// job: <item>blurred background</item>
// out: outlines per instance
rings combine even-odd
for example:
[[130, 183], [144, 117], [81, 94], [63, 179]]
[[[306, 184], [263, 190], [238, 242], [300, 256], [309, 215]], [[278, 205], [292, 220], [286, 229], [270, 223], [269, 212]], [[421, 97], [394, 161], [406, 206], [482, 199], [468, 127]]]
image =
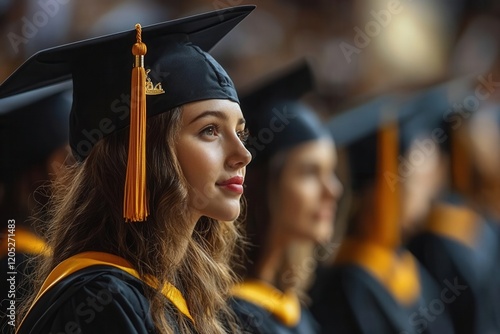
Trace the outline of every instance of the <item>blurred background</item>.
[[[493, 0], [307, 0], [248, 1], [244, 0], [85, 0], [0, 0], [0, 83], [29, 57], [40, 50], [65, 43], [130, 29], [138, 22], [145, 25], [236, 5], [255, 4], [257, 9], [214, 48], [212, 54], [228, 72], [238, 88], [243, 92], [274, 71], [300, 59], [307, 59], [315, 75], [316, 89], [307, 99], [324, 119], [328, 118], [377, 97], [394, 92], [415, 91], [457, 78], [472, 77], [472, 90], [478, 75], [491, 76], [493, 82], [500, 77], [500, 2]], [[347, 183], [348, 166], [340, 150], [338, 174], [343, 183]], [[488, 101], [497, 106], [499, 92], [494, 92]], [[461, 101], [468, 95], [458, 88], [455, 97]], [[342, 224], [343, 220], [340, 216], [337, 223]]]
[[[500, 180], [498, 173], [500, 166], [500, 66], [500, 2], [496, 0], [279, 0], [272, 1], [211, 0], [0, 0], [0, 83], [29, 57], [42, 49], [79, 40], [132, 29], [135, 23], [146, 25], [232, 6], [254, 4], [258, 8], [215, 47], [212, 53], [230, 75], [240, 92], [248, 91], [268, 75], [301, 59], [306, 59], [314, 72], [317, 90], [305, 98], [326, 122], [330, 118], [380, 97], [406, 93], [417, 98], [401, 105], [430, 110], [431, 117], [444, 116], [452, 109], [469, 123], [464, 129], [467, 143], [458, 151], [467, 152], [448, 162], [457, 184], [450, 192], [459, 192], [474, 209], [493, 222], [493, 234], [500, 245]], [[413, 224], [425, 220], [438, 187], [444, 187], [422, 168], [418, 168], [414, 178], [404, 184], [401, 222], [404, 242], [408, 241], [423, 225]], [[345, 189], [336, 224], [335, 240], [340, 242], [349, 219], [349, 210], [355, 211], [352, 201], [347, 153], [339, 146], [338, 175]], [[470, 117], [471, 113], [460, 114], [453, 101], [463, 104], [460, 109], [469, 110], [467, 102], [476, 103], [473, 111], [482, 110], [481, 117]], [[482, 277], [497, 277], [495, 288], [498, 294], [499, 270], [495, 261], [494, 274], [486, 274]], [[328, 251], [326, 256], [327, 262], [334, 258], [334, 252]], [[438, 120], [425, 129], [440, 128]], [[496, 301], [494, 307], [500, 315], [500, 307]], [[415, 92], [431, 92], [420, 96]], [[450, 239], [462, 238], [451, 234]], [[500, 260], [500, 246], [496, 252]], [[0, 186], [0, 204], [3, 190]], [[474, 272], [472, 264], [467, 271]], [[489, 290], [482, 295], [492, 295]]]
[[[85, 0], [0, 0], [0, 82], [4, 81], [17, 67], [39, 50], [79, 40], [132, 29], [136, 22], [146, 25], [236, 5], [255, 4], [257, 9], [214, 48], [212, 53], [227, 71], [241, 92], [245, 92], [274, 71], [300, 59], [306, 59], [311, 66], [316, 79], [316, 91], [305, 98], [325, 120], [341, 112], [380, 96], [394, 92], [415, 91], [457, 78], [471, 77], [474, 85], [478, 83], [476, 77], [480, 74], [500, 79], [500, 2], [493, 0], [281, 0], [270, 1], [224, 0]], [[347, 185], [348, 173], [347, 160], [340, 149], [338, 173], [341, 181]], [[455, 97], [461, 101], [468, 95], [458, 88]], [[495, 92], [489, 100], [496, 106], [499, 93]], [[338, 225], [344, 223], [341, 210]]]
[[311, 62], [317, 78], [319, 99], [326, 113], [334, 113], [353, 100], [384, 93], [395, 87], [425, 85], [459, 73], [479, 71], [489, 66], [498, 53], [498, 22], [500, 3], [492, 0], [422, 0], [418, 1], [404, 0], [385, 1], [381, 0], [279, 0], [273, 1], [221, 0], [191, 0], [187, 1], [135, 0], [0, 0], [1, 52], [0, 82], [27, 58], [39, 50], [64, 43], [129, 29], [138, 22], [144, 25], [235, 5], [254, 4], [258, 7], [244, 22], [219, 44], [213, 52], [239, 87], [243, 88], [274, 69], [304, 56]]

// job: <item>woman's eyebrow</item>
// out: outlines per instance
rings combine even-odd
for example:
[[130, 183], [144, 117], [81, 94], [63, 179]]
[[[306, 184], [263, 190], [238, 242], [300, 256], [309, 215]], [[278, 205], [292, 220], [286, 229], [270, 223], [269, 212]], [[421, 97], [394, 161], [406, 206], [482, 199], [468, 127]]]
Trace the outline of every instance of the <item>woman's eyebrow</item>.
[[[218, 118], [222, 120], [226, 121], [229, 119], [226, 113], [219, 111], [210, 111], [210, 110], [202, 113], [191, 120], [189, 124], [191, 124], [195, 122], [200, 119], [211, 116]], [[247, 121], [243, 118], [240, 118], [238, 121], [238, 125], [247, 123], [245, 122]]]
[[228, 116], [224, 113], [220, 111], [210, 111], [210, 110], [202, 113], [197, 116], [192, 120], [191, 120], [189, 124], [191, 124], [200, 119], [203, 118], [211, 116], [218, 118], [222, 120], [228, 120]]

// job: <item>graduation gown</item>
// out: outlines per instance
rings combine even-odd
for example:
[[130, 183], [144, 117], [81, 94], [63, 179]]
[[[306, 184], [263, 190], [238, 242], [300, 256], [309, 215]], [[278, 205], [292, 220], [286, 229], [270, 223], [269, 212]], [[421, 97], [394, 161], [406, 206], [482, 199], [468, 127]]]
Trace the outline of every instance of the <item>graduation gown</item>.
[[[492, 276], [493, 285], [492, 283], [492, 293], [490, 297], [493, 299], [492, 304], [494, 315], [496, 327], [500, 329], [500, 264], [500, 247], [497, 247], [497, 251], [495, 257], [494, 263], [498, 264], [494, 267], [494, 273]], [[500, 222], [493, 219], [489, 219], [488, 223], [494, 232], [498, 245], [500, 245]]]
[[478, 333], [483, 334], [500, 333], [499, 290], [500, 281], [498, 256], [500, 249], [499, 239], [492, 226], [480, 218], [467, 208], [454, 205], [440, 205], [439, 211], [431, 215], [430, 221], [427, 231], [416, 237], [407, 246], [426, 268], [440, 285], [442, 289], [452, 291], [447, 306], [450, 312], [456, 333]]
[[[432, 333], [438, 334], [452, 333], [452, 326], [448, 315], [444, 309], [439, 308], [435, 315], [428, 310], [440, 297], [440, 291], [434, 281], [428, 274], [417, 262], [413, 260], [409, 252], [402, 250], [399, 254], [409, 259], [413, 264], [415, 271], [409, 271], [401, 276], [403, 282], [415, 280], [418, 284], [410, 289], [405, 302], [395, 296], [396, 290], [387, 285], [395, 286], [402, 283], [383, 282], [361, 263], [356, 263], [352, 261], [336, 265], [325, 270], [318, 285], [314, 287], [312, 294], [313, 302], [311, 306], [311, 312], [321, 326], [322, 333], [357, 334], [397, 334]], [[392, 276], [393, 272], [385, 272]]]
[[[36, 301], [23, 321], [17, 333], [21, 334], [50, 333], [98, 333], [135, 334], [156, 333], [151, 315], [149, 311], [150, 306], [145, 294], [146, 289], [152, 289], [149, 285], [139, 279], [137, 274], [123, 259], [110, 254], [94, 252], [85, 252], [67, 260], [54, 269], [42, 288], [43, 293], [39, 294]], [[175, 333], [180, 333], [175, 320], [177, 315], [190, 317], [184, 300], [178, 291], [171, 287], [170, 292], [164, 292], [167, 298], [168, 304], [166, 311], [167, 320], [173, 329]]]
[[260, 281], [253, 280], [246, 281], [233, 289], [233, 299], [229, 302], [239, 321], [244, 333], [259, 334], [315, 334], [319, 333], [319, 329], [318, 325], [307, 309], [301, 305], [297, 297], [292, 293], [284, 293], [266, 283]]

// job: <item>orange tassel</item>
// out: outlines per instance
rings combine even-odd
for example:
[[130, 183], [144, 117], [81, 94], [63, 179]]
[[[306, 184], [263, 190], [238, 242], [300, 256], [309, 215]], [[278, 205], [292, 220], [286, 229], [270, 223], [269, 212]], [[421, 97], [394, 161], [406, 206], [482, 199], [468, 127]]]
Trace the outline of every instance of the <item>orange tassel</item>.
[[379, 245], [386, 246], [390, 248], [394, 248], [400, 246], [400, 215], [399, 186], [397, 182], [391, 186], [386, 175], [398, 175], [398, 155], [399, 151], [398, 142], [398, 126], [396, 121], [392, 121], [381, 129], [378, 134], [377, 145], [378, 149], [377, 158], [375, 201], [375, 211], [376, 215], [373, 228], [375, 229], [373, 237]]
[[124, 198], [124, 209], [123, 214], [126, 222], [132, 222], [145, 221], [149, 214], [146, 186], [146, 83], [146, 75], [144, 67], [144, 56], [147, 51], [147, 47], [142, 41], [141, 34], [142, 32], [140, 24], [136, 24], [137, 40], [132, 49], [132, 52], [135, 57], [135, 64], [132, 70], [131, 91], [130, 124], [130, 131], [128, 157]]

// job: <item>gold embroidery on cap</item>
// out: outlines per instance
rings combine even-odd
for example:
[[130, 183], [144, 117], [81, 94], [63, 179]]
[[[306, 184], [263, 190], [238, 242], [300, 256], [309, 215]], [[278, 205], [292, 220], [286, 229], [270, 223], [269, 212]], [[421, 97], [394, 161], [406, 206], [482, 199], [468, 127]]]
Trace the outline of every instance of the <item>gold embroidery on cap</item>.
[[145, 85], [146, 91], [146, 95], [155, 95], [164, 94], [165, 92], [162, 87], [161, 82], [154, 85], [152, 81], [149, 77], [149, 73], [151, 70], [149, 69], [147, 70], [146, 71], [146, 87]]

